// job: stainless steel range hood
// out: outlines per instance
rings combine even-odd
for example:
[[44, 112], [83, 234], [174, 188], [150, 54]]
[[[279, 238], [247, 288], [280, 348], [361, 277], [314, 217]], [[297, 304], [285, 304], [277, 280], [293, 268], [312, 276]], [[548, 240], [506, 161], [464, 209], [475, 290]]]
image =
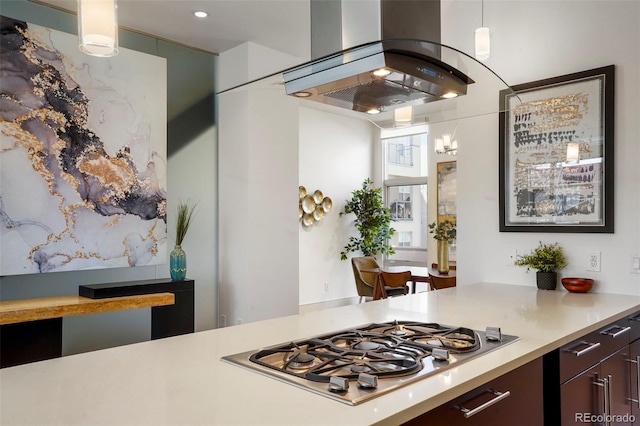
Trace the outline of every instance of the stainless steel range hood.
[[440, 60], [435, 53], [440, 50], [438, 44], [417, 40], [402, 39], [376, 42], [349, 49], [294, 68], [283, 73], [286, 94], [360, 112], [377, 113], [407, 105], [418, 105], [443, 99], [453, 98], [467, 94], [467, 85], [474, 83], [472, 79], [460, 71]]
[[[366, 2], [350, 0], [311, 0], [312, 56], [328, 52], [329, 54], [295, 68], [283, 74], [287, 94], [360, 112], [376, 113], [407, 105], [417, 105], [466, 94], [468, 85], [474, 83], [471, 78], [441, 60], [440, 35], [440, 2], [432, 0], [371, 0]], [[367, 42], [354, 47], [347, 46], [355, 40]]]
[[[319, 40], [325, 43], [312, 43], [311, 56], [313, 60], [218, 92], [217, 96], [241, 92], [263, 96], [267, 94], [275, 100], [297, 101], [302, 106], [359, 119], [364, 119], [383, 129], [407, 126], [396, 122], [393, 113], [397, 108], [412, 105], [413, 119], [408, 125], [414, 126], [448, 122], [474, 117], [493, 116], [499, 112], [498, 93], [512, 90], [507, 83], [483, 63], [462, 51], [440, 43], [440, 20], [439, 1], [425, 0], [312, 0], [312, 11], [314, 2], [324, 6], [340, 4], [345, 7], [380, 4], [401, 5], [409, 15], [398, 18], [402, 25], [390, 25], [394, 20], [386, 17], [370, 18], [376, 13], [350, 13], [360, 19], [312, 19], [312, 41]], [[372, 70], [385, 68], [392, 72], [384, 78], [373, 77]], [[434, 13], [419, 12], [415, 9], [426, 5], [439, 6]], [[373, 115], [365, 113], [376, 106], [380, 107], [380, 113]], [[444, 95], [449, 92], [457, 93], [458, 97], [447, 99]], [[363, 34], [374, 28], [377, 34]], [[308, 102], [304, 99], [311, 99], [316, 102]]]

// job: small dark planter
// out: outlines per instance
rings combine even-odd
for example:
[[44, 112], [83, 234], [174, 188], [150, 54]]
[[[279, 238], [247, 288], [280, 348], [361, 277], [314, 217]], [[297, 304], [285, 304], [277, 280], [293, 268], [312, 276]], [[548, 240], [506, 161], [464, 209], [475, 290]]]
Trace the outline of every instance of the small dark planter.
[[537, 288], [544, 290], [555, 290], [557, 283], [557, 272], [542, 272], [538, 271], [536, 274]]

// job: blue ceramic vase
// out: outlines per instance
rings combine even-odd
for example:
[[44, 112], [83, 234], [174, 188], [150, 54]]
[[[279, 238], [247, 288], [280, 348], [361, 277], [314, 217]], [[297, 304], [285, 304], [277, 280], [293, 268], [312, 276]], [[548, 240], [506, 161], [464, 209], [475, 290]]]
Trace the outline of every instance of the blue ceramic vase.
[[186, 254], [180, 245], [176, 245], [170, 254], [170, 273], [172, 281], [181, 281], [185, 279], [186, 275]]

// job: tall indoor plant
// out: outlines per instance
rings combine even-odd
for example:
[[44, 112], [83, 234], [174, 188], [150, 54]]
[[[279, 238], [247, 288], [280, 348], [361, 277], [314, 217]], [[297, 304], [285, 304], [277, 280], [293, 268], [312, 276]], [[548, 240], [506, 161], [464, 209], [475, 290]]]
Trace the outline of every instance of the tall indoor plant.
[[527, 266], [527, 272], [531, 269], [537, 270], [536, 277], [536, 281], [538, 289], [553, 290], [556, 288], [557, 280], [557, 271], [568, 265], [562, 249], [557, 243], [549, 244], [544, 244], [540, 241], [538, 246], [528, 255], [519, 255], [514, 263], [517, 266]]
[[449, 249], [448, 245], [456, 239], [457, 234], [456, 223], [448, 219], [445, 219], [438, 223], [434, 222], [428, 225], [431, 234], [433, 234], [433, 238], [437, 241], [437, 254], [438, 272], [445, 274], [449, 272], [449, 256], [448, 258]]
[[187, 267], [186, 262], [186, 253], [182, 248], [182, 244], [190, 226], [197, 203], [192, 203], [188, 201], [179, 203], [177, 209], [176, 235], [175, 246], [170, 255], [170, 273], [172, 281], [181, 281], [185, 279]]
[[393, 247], [388, 243], [395, 230], [390, 227], [391, 217], [389, 209], [384, 206], [382, 195], [382, 187], [372, 188], [373, 182], [368, 178], [363, 181], [361, 189], [353, 191], [351, 200], [347, 200], [343, 211], [339, 213], [339, 217], [351, 213], [355, 214], [355, 225], [359, 233], [358, 237], [351, 237], [341, 253], [341, 259], [346, 261], [348, 253], [359, 251], [366, 256], [374, 256], [378, 254], [390, 255], [394, 253]]

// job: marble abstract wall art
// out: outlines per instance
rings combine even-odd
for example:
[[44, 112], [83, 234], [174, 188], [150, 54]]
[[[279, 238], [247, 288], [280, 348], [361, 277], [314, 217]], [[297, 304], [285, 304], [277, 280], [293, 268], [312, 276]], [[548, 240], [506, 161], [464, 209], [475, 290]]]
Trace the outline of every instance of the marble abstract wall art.
[[41, 27], [6, 17], [0, 17], [0, 275], [10, 275], [158, 264], [166, 262], [166, 59], [124, 49], [114, 58], [95, 58], [82, 54], [77, 47], [77, 36]]

